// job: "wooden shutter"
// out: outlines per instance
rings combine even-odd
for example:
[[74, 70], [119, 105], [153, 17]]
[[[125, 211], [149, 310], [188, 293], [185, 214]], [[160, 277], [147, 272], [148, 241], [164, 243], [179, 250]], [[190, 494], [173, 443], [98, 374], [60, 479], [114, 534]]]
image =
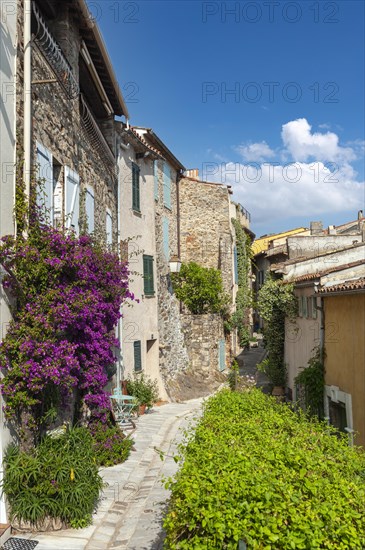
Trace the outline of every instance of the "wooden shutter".
[[37, 187], [37, 205], [41, 207], [47, 221], [53, 224], [53, 188], [54, 184], [53, 171], [53, 158], [51, 152], [38, 142], [36, 143], [37, 153], [37, 176], [40, 181]]
[[235, 245], [234, 250], [234, 271], [235, 283], [238, 284], [238, 264], [237, 249]]
[[80, 180], [78, 174], [69, 168], [65, 166], [65, 206], [66, 228], [71, 229], [75, 231], [78, 236], [79, 233], [79, 194]]
[[142, 366], [141, 349], [141, 341], [134, 341], [133, 345], [134, 349], [134, 370], [137, 372], [142, 370]]
[[132, 163], [132, 209], [137, 211], [140, 212], [140, 170], [139, 166], [134, 163]]
[[317, 301], [316, 297], [312, 297], [312, 316], [315, 320], [317, 317], [317, 310], [316, 305], [317, 307]]
[[219, 370], [222, 371], [226, 368], [225, 361], [226, 358], [225, 353], [225, 341], [226, 340], [222, 339], [218, 342], [219, 362]]
[[171, 173], [169, 165], [166, 163], [164, 163], [164, 172], [163, 185], [163, 189], [164, 205], [169, 208], [171, 209]]
[[85, 204], [87, 220], [88, 228], [88, 232], [91, 233], [94, 231], [94, 191], [92, 187], [88, 186], [87, 185], [86, 191]]
[[168, 218], [164, 217], [163, 218], [162, 224], [163, 234], [163, 252], [165, 257], [168, 262], [170, 258], [169, 243], [169, 222]]
[[153, 265], [153, 256], [143, 255], [143, 266], [144, 288], [144, 294], [147, 295], [153, 295], [154, 293], [154, 288]]
[[154, 197], [157, 201], [159, 197], [158, 174], [158, 162], [156, 159], [154, 162]]

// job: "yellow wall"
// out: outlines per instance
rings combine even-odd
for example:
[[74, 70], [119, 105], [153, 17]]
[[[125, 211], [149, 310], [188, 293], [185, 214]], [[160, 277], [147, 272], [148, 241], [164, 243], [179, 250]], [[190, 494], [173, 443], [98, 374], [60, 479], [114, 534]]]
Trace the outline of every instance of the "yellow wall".
[[365, 293], [331, 296], [324, 297], [325, 317], [325, 347], [326, 351], [325, 368], [326, 372], [325, 379], [325, 384], [338, 386], [341, 391], [351, 394], [352, 398], [353, 428], [359, 433], [354, 442], [365, 447]]

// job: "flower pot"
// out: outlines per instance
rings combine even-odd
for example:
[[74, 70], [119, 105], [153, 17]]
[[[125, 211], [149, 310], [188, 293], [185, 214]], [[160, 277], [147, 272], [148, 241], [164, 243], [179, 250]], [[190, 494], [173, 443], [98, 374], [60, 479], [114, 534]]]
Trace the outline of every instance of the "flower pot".
[[146, 404], [141, 404], [143, 405], [139, 405], [138, 410], [138, 416], [140, 416], [144, 414], [145, 414], [146, 406]]
[[285, 388], [282, 386], [274, 386], [272, 391], [272, 395], [275, 397], [278, 402], [280, 402], [284, 401], [285, 397]]

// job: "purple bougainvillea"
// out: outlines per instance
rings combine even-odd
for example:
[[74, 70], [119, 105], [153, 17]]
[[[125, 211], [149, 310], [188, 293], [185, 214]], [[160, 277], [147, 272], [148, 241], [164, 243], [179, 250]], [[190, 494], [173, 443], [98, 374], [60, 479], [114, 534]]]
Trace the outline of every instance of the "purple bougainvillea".
[[75, 420], [85, 404], [90, 412], [92, 420], [105, 420], [110, 403], [104, 388], [113, 371], [115, 363], [114, 351], [118, 344], [114, 334], [123, 301], [133, 297], [128, 290], [128, 269], [115, 254], [105, 250], [88, 236], [77, 237], [73, 234], [67, 234], [39, 222], [29, 229], [27, 239], [9, 236], [2, 238], [0, 246], [0, 262], [5, 271], [2, 283], [7, 292], [14, 300], [13, 317], [5, 337], [0, 345], [0, 365], [3, 375], [1, 390], [5, 400], [4, 412], [8, 420], [21, 426], [20, 435], [24, 434], [24, 425], [36, 436], [56, 418], [61, 408], [70, 407], [70, 415]]

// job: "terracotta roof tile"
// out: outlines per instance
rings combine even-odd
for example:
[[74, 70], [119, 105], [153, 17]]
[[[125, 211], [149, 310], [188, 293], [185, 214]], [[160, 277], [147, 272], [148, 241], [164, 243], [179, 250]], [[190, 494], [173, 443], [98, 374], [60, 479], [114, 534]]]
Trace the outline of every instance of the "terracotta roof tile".
[[365, 290], [365, 278], [363, 277], [358, 279], [346, 281], [342, 283], [321, 288], [318, 292], [322, 294], [327, 294], [335, 292], [358, 290]]

